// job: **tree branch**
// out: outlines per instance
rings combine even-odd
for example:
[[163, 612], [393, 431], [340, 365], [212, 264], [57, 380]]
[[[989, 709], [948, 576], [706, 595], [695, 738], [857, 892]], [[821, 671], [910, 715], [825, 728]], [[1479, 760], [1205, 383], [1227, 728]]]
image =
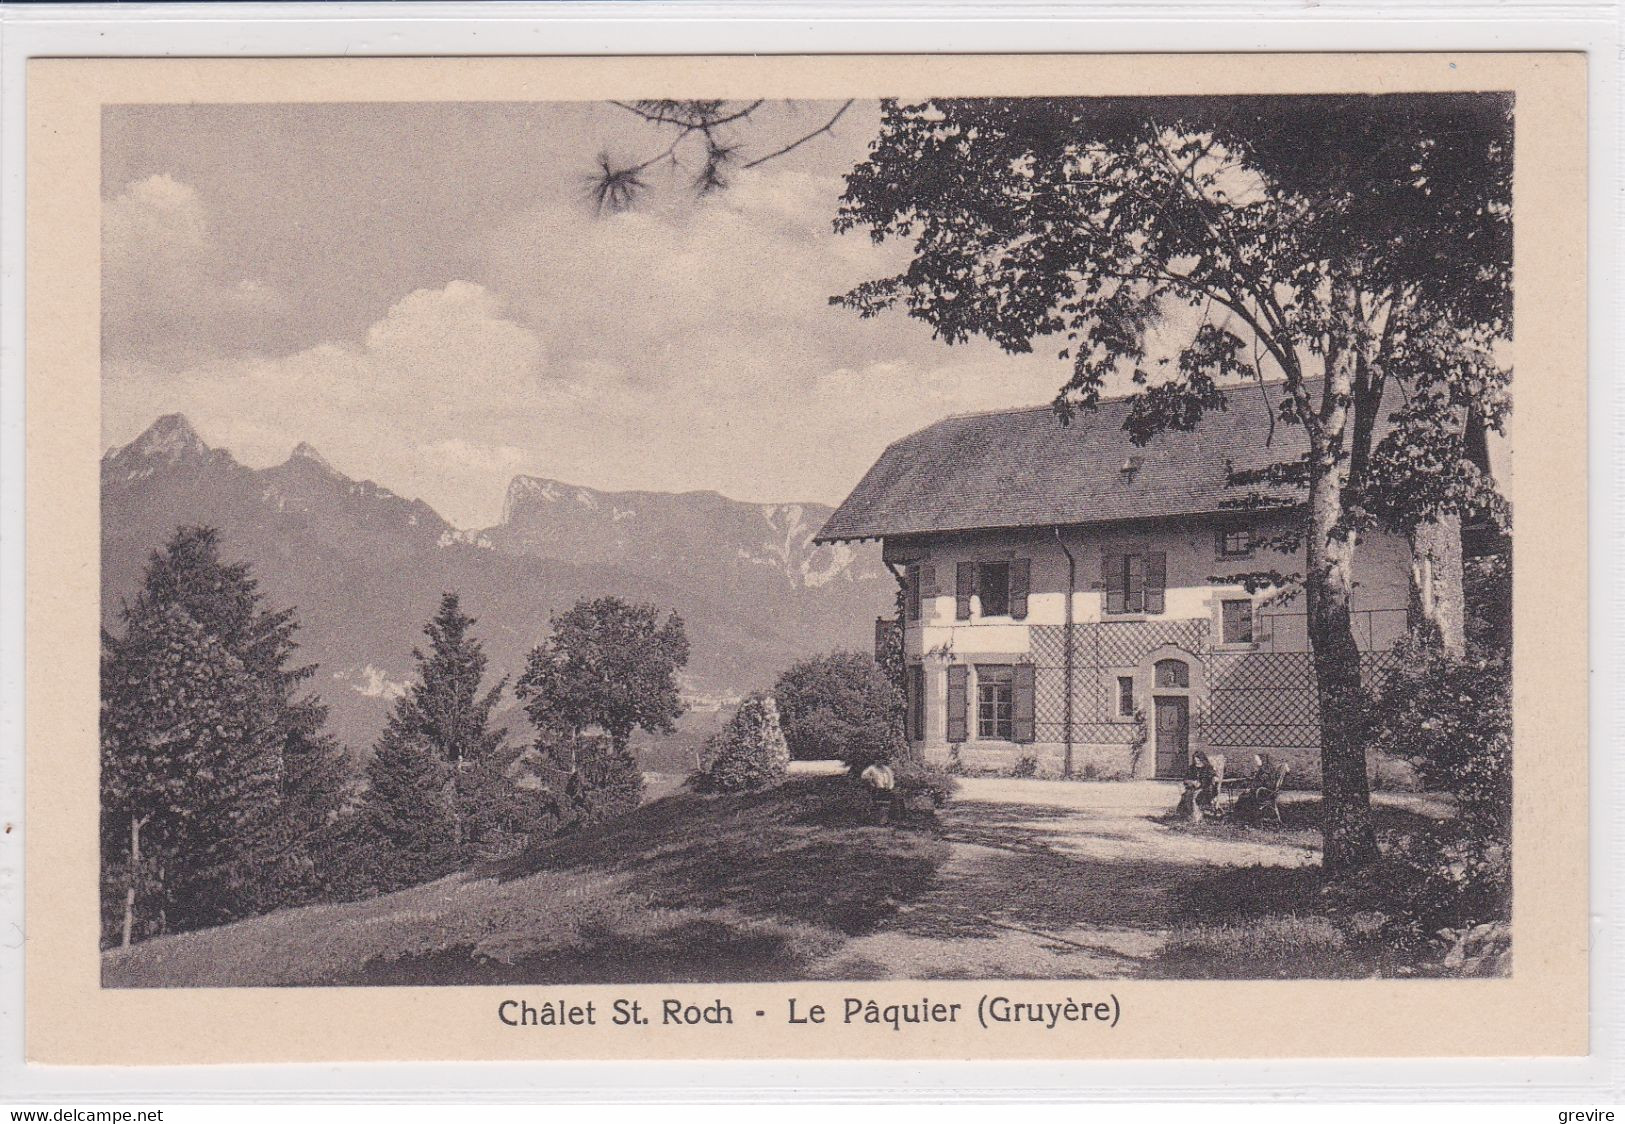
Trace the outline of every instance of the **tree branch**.
[[743, 168], [750, 169], [789, 153], [818, 136], [829, 132], [854, 103], [855, 99], [847, 99], [823, 125], [775, 151], [744, 164]]

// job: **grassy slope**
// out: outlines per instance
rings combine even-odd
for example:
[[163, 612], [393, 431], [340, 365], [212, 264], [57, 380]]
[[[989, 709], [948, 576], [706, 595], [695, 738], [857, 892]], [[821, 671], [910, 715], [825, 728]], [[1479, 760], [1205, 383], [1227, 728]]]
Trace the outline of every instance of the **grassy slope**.
[[740, 796], [704, 796], [683, 792], [655, 801], [623, 820], [550, 843], [500, 869], [468, 872], [375, 899], [284, 911], [210, 930], [163, 938], [104, 954], [103, 983], [112, 987], [433, 984], [764, 980], [796, 978], [805, 964], [853, 936], [868, 932], [903, 903], [925, 892], [949, 850], [930, 834], [868, 826], [866, 796], [839, 777], [798, 777], [769, 792]]

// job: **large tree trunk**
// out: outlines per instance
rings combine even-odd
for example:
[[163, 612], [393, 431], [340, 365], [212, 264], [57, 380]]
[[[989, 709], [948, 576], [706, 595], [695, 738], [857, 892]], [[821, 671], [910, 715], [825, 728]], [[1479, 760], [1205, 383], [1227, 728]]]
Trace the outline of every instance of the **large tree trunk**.
[[1359, 653], [1352, 626], [1351, 605], [1354, 534], [1342, 525], [1342, 488], [1336, 471], [1315, 474], [1311, 482], [1310, 532], [1308, 536], [1306, 586], [1308, 629], [1317, 681], [1321, 734], [1323, 865], [1328, 872], [1343, 872], [1377, 860], [1378, 852], [1371, 817], [1365, 748], [1362, 733], [1364, 706]]
[[1463, 587], [1463, 560], [1460, 517], [1445, 515], [1417, 526], [1410, 535], [1411, 559], [1409, 601], [1409, 623], [1412, 636], [1425, 644], [1436, 646], [1460, 659], [1465, 649], [1465, 607]]
[[1318, 687], [1322, 769], [1323, 866], [1330, 874], [1350, 871], [1378, 860], [1379, 854], [1372, 822], [1364, 740], [1365, 698], [1361, 682], [1360, 653], [1354, 637], [1351, 609], [1356, 534], [1345, 518], [1345, 493], [1351, 466], [1345, 439], [1352, 425], [1358, 431], [1360, 418], [1351, 415], [1358, 372], [1369, 363], [1372, 335], [1361, 317], [1360, 301], [1347, 273], [1338, 270], [1331, 278], [1333, 305], [1342, 315], [1342, 329], [1327, 350], [1320, 413], [1310, 434], [1310, 509], [1305, 578], [1309, 635]]

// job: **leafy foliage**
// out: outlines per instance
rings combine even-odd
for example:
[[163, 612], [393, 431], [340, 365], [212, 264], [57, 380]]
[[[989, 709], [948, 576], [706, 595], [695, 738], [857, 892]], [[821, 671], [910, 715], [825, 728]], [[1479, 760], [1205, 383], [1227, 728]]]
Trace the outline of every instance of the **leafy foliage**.
[[689, 645], [681, 618], [673, 611], [662, 622], [653, 604], [630, 604], [613, 596], [580, 601], [563, 615], [552, 618], [552, 636], [531, 651], [515, 692], [538, 730], [575, 736], [593, 726], [603, 730], [618, 747], [625, 747], [634, 729], [670, 734], [683, 710], [675, 675], [687, 663]]
[[1456, 660], [1434, 649], [1405, 647], [1397, 667], [1383, 678], [1372, 711], [1372, 734], [1376, 748], [1410, 762], [1427, 788], [1451, 793], [1457, 800], [1458, 818], [1477, 835], [1502, 841], [1510, 836], [1512, 787], [1512, 705], [1509, 667], [1504, 660]]
[[788, 773], [790, 754], [780, 723], [778, 708], [772, 695], [753, 695], [743, 701], [739, 709], [708, 746], [706, 769], [694, 777], [694, 786], [702, 791], [735, 792], [765, 788], [783, 781]]
[[857, 773], [870, 764], [890, 762], [903, 754], [903, 699], [897, 685], [873, 659], [862, 652], [838, 651], [800, 662], [782, 674], [772, 690], [792, 758], [803, 760], [841, 760]]
[[671, 611], [662, 622], [654, 605], [628, 603], [614, 596], [580, 601], [563, 615], [554, 617], [552, 636], [531, 651], [515, 691], [537, 732], [537, 749], [544, 759], [543, 781], [551, 812], [561, 827], [611, 818], [635, 808], [642, 796], [642, 775], [628, 742], [634, 729], [670, 734], [683, 710], [676, 677], [688, 658], [689, 644], [681, 617]]
[[920, 761], [908, 760], [899, 762], [893, 768], [895, 790], [905, 805], [917, 797], [925, 798], [936, 808], [942, 807], [960, 791], [960, 781], [946, 769]]
[[643, 776], [632, 749], [601, 733], [543, 734], [538, 744], [544, 763], [541, 773], [543, 789], [540, 799], [556, 831], [570, 830], [622, 816], [637, 808], [643, 796]]
[[1512, 706], [1510, 669], [1504, 658], [1455, 659], [1433, 648], [1414, 646], [1402, 650], [1400, 664], [1383, 678], [1370, 718], [1374, 747], [1409, 761], [1427, 788], [1450, 793], [1456, 800], [1457, 816], [1434, 829], [1410, 834], [1390, 848], [1389, 863], [1394, 869], [1393, 885], [1403, 889], [1403, 908], [1395, 910], [1396, 926], [1409, 939], [1422, 939], [1444, 926], [1471, 925], [1509, 917], [1512, 807]]

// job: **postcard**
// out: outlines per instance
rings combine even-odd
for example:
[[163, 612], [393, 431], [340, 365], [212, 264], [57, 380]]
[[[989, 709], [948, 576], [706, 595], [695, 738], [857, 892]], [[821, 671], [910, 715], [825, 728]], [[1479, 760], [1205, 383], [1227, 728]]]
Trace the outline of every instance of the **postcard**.
[[1577, 1055], [1587, 1052], [1586, 127], [1583, 55], [1481, 54], [43, 60], [29, 62], [27, 286], [27, 1056], [35, 1062], [117, 1064], [404, 1060], [1245, 1058]]

